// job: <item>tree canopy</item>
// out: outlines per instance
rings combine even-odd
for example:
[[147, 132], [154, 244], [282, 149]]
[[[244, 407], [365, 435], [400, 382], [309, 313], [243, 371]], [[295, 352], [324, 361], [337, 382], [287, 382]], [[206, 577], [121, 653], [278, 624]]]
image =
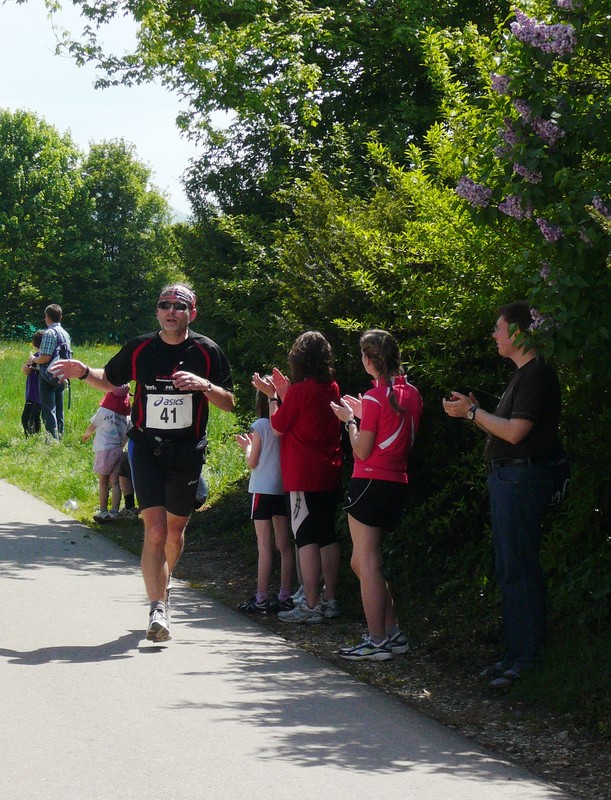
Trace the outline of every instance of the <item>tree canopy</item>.
[[167, 200], [151, 185], [151, 170], [137, 159], [134, 148], [121, 140], [94, 144], [84, 156], [67, 136], [62, 136], [51, 126], [30, 112], [0, 110], [0, 287], [7, 302], [0, 333], [4, 336], [40, 327], [44, 306], [53, 301], [65, 306], [66, 322], [76, 341], [115, 341], [125, 338], [138, 320], [147, 327], [154, 325], [150, 294], [169, 278], [179, 275]]
[[[366, 139], [375, 131], [397, 159], [402, 160], [407, 142], [420, 141], [437, 115], [439, 98], [428, 80], [421, 34], [426, 27], [450, 28], [476, 18], [483, 30], [493, 30], [497, 16], [504, 16], [510, 5], [504, 0], [469, 0], [460, 4], [447, 0], [431, 4], [426, 0], [330, 0], [322, 5], [308, 0], [209, 0], [186, 3], [174, 0], [113, 0], [104, 3], [73, 0], [87, 23], [79, 40], [66, 40], [67, 49], [81, 61], [94, 61], [107, 73], [100, 81], [131, 83], [158, 78], [188, 102], [180, 124], [201, 142], [202, 153], [188, 183], [195, 209], [211, 195], [226, 213], [274, 212], [273, 192], [293, 179], [303, 177], [313, 160], [325, 166], [347, 157], [354, 186], [366, 182], [363, 159]], [[103, 52], [98, 29], [115, 17], [131, 14], [138, 24], [137, 47], [132, 54], [116, 55]], [[214, 128], [214, 113], [220, 111], [230, 114], [227, 128]]]

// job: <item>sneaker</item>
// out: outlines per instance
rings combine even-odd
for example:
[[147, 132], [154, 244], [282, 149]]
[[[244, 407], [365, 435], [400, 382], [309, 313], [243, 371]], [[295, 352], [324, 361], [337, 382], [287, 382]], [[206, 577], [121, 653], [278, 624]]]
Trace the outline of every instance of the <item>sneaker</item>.
[[302, 602], [304, 595], [304, 588], [301, 584], [298, 589], [290, 598], [293, 601], [294, 607]]
[[503, 661], [498, 661], [488, 666], [482, 670], [479, 674], [479, 679], [489, 681], [489, 680], [497, 678], [501, 676], [507, 667], [507, 664]]
[[388, 645], [393, 655], [398, 655], [406, 653], [409, 649], [409, 643], [402, 631], [399, 631], [388, 639]]
[[170, 573], [168, 580], [165, 597], [166, 615], [167, 620], [171, 619], [170, 618], [171, 596], [173, 589], [172, 575]]
[[330, 600], [325, 600], [321, 597], [320, 604], [322, 611], [324, 617], [329, 618], [337, 618], [341, 616], [341, 613], [339, 603], [336, 599]]
[[149, 618], [149, 624], [146, 637], [148, 641], [162, 642], [171, 639], [168, 621], [167, 622], [166, 614], [162, 609], [156, 608], [151, 614]]
[[130, 508], [125, 508], [121, 509], [118, 513], [118, 519], [137, 519], [139, 516], [139, 509], [135, 507]]
[[246, 602], [239, 605], [238, 610], [243, 613], [252, 614], [267, 614], [270, 609], [268, 600], [264, 601], [261, 603], [257, 603], [255, 595]]
[[101, 509], [93, 515], [93, 520], [97, 522], [102, 524], [110, 522], [118, 518], [118, 512], [114, 511], [109, 511], [105, 509]]
[[295, 604], [289, 596], [285, 601], [280, 601], [277, 594], [271, 594], [267, 601], [267, 613], [272, 614], [276, 614], [282, 611], [292, 610]]
[[278, 595], [272, 595], [268, 601], [271, 607], [269, 612], [276, 613], [283, 611], [290, 611], [295, 607], [295, 603], [291, 597], [289, 597], [283, 601], [279, 601]]
[[495, 678], [488, 683], [489, 687], [495, 690], [508, 690], [513, 686], [515, 682], [521, 679], [522, 675], [516, 668], [511, 668], [504, 671], [500, 676]]
[[315, 608], [311, 609], [305, 601], [295, 606], [294, 609], [278, 612], [278, 620], [288, 623], [303, 624], [317, 624], [323, 622], [324, 618], [320, 604], [318, 604]]
[[365, 660], [378, 661], [389, 660], [393, 658], [393, 654], [390, 648], [388, 638], [378, 645], [372, 641], [370, 636], [366, 634], [360, 643], [352, 647], [347, 647], [339, 649], [339, 656], [345, 660], [358, 661], [367, 661]]

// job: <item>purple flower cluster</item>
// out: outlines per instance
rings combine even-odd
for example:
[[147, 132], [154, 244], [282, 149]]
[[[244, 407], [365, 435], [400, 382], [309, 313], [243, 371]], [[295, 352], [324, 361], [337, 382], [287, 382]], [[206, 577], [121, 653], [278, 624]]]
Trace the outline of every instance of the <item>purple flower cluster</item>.
[[600, 196], [595, 196], [592, 201], [593, 208], [601, 214], [608, 219], [611, 218], [611, 210], [604, 204]]
[[546, 120], [541, 117], [536, 117], [532, 123], [532, 127], [536, 133], [542, 140], [545, 143], [551, 146], [555, 145], [557, 141], [565, 135], [565, 131], [550, 120]]
[[537, 218], [536, 223], [547, 242], [556, 242], [564, 237], [564, 233], [561, 227], [550, 222], [543, 218]]
[[510, 78], [505, 75], [495, 73], [491, 73], [491, 85], [493, 90], [499, 94], [506, 94], [508, 91], [510, 82]]
[[531, 217], [533, 212], [532, 207], [528, 204], [524, 207], [522, 203], [522, 198], [518, 195], [512, 195], [505, 198], [498, 206], [499, 211], [507, 215], [519, 220]]
[[556, 281], [550, 280], [551, 274], [551, 269], [548, 261], [543, 261], [542, 266], [539, 272], [542, 279], [550, 286], [554, 286], [556, 283]]
[[489, 205], [492, 193], [492, 190], [482, 185], [476, 183], [470, 178], [463, 176], [459, 181], [455, 190], [459, 197], [463, 198], [473, 205], [479, 207], [485, 207]]
[[577, 44], [577, 37], [575, 28], [569, 24], [548, 24], [536, 21], [519, 10], [516, 10], [516, 21], [510, 24], [510, 28], [512, 32], [520, 41], [538, 48], [544, 52], [562, 55], [570, 53], [574, 50]]
[[562, 9], [571, 11], [580, 8], [580, 3], [575, 2], [575, 3], [571, 0], [556, 0], [557, 7]]
[[532, 118], [532, 111], [529, 105], [524, 100], [518, 99], [513, 99], [512, 103], [514, 107], [518, 112], [522, 118], [526, 123], [530, 122]]
[[538, 329], [546, 322], [548, 318], [544, 315], [540, 313], [535, 307], [529, 309], [532, 320], [532, 322], [528, 329], [529, 331], [533, 331]]
[[497, 145], [493, 151], [497, 158], [502, 158], [512, 152], [512, 148], [508, 146], [504, 145]]
[[542, 178], [541, 173], [530, 170], [525, 166], [521, 164], [516, 163], [513, 167], [513, 172], [521, 176], [525, 180], [530, 183], [535, 184], [541, 182]]
[[508, 145], [513, 146], [517, 144], [518, 140], [518, 134], [514, 127], [510, 118], [506, 117], [504, 120], [504, 128], [499, 134], [501, 139]]

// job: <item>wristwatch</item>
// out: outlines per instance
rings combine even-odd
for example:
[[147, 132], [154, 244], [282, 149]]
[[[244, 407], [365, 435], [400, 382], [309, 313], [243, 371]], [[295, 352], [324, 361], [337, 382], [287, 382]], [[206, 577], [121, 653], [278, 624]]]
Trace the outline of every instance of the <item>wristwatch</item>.
[[478, 405], [474, 405], [468, 410], [467, 415], [467, 419], [474, 421], [476, 412], [478, 409]]

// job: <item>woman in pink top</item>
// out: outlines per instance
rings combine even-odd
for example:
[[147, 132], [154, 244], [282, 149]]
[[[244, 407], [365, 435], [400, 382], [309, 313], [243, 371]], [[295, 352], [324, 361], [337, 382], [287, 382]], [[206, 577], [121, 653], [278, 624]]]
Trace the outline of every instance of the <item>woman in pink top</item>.
[[383, 575], [381, 545], [383, 532], [395, 529], [405, 504], [408, 478], [407, 461], [422, 414], [422, 400], [418, 390], [407, 381], [403, 374], [400, 351], [396, 340], [385, 330], [369, 330], [360, 339], [363, 366], [374, 381], [374, 387], [358, 399], [347, 395], [331, 406], [337, 417], [344, 422], [349, 435], [354, 457], [354, 468], [348, 491], [346, 508], [353, 547], [351, 566], [360, 580], [362, 601], [369, 631], [359, 645], [340, 649], [339, 656], [348, 660], [386, 660], [409, 649], [408, 641], [399, 627], [392, 596]]
[[[274, 367], [271, 379], [262, 378], [257, 372], [253, 377], [253, 385], [269, 397], [271, 426], [275, 434], [281, 437], [280, 456], [283, 488], [289, 499], [292, 529], [295, 536], [303, 582], [304, 593], [302, 601], [291, 610], [282, 611], [277, 615], [282, 622], [302, 624], [320, 623], [327, 617], [339, 617], [339, 607], [335, 595], [339, 568], [340, 550], [335, 527], [336, 510], [341, 483], [342, 465], [340, 433], [341, 426], [331, 409], [331, 404], [340, 402], [339, 388], [334, 379], [333, 353], [329, 342], [318, 331], [307, 331], [295, 340], [288, 357], [290, 380]], [[325, 588], [320, 596], [321, 577]]]

